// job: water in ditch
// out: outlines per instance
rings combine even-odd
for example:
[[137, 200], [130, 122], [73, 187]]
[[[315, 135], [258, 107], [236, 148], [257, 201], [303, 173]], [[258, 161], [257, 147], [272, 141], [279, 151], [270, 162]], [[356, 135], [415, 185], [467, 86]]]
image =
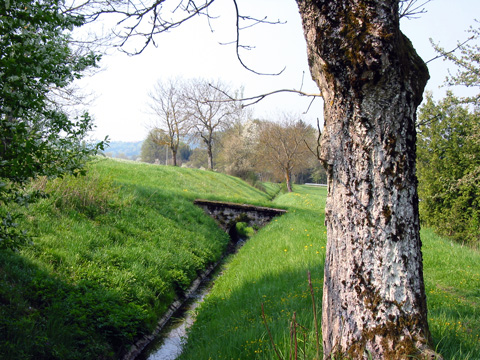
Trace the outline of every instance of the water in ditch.
[[167, 326], [163, 329], [159, 335], [136, 360], [174, 360], [179, 357], [187, 340], [188, 332], [189, 327], [195, 322], [195, 310], [203, 301], [203, 300], [209, 291], [209, 287], [205, 285], [200, 287], [188, 302], [176, 313], [172, 317], [169, 321]]
[[[146, 348], [135, 360], [174, 360], [178, 358], [182, 352], [183, 348], [187, 341], [188, 335], [188, 330], [195, 320], [196, 308], [200, 306], [204, 299], [211, 289], [211, 279], [207, 277], [186, 303], [174, 314], [165, 327], [156, 338], [153, 342], [149, 344]], [[235, 253], [245, 242], [248, 238], [239, 237], [232, 249], [227, 252], [230, 254]]]
[[[174, 360], [178, 358], [182, 352], [185, 345], [188, 339], [188, 330], [195, 321], [196, 314], [196, 310], [201, 304], [210, 291], [212, 283], [212, 278], [208, 277], [191, 296], [189, 300], [171, 317], [167, 324], [156, 337], [135, 360]], [[237, 249], [240, 244], [244, 244], [242, 240], [237, 243]], [[221, 274], [216, 275], [210, 275], [215, 278]]]

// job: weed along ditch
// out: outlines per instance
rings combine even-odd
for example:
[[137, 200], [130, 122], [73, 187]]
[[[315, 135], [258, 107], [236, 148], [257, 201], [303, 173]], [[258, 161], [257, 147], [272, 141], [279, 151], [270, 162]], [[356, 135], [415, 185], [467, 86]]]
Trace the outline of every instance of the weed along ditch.
[[126, 355], [123, 360], [174, 360], [181, 354], [188, 337], [188, 330], [195, 320], [195, 311], [209, 292], [212, 285], [212, 279], [222, 275], [216, 273], [227, 256], [233, 255], [256, 230], [266, 225], [275, 217], [285, 214], [287, 210], [243, 204], [205, 200], [195, 200], [194, 204], [200, 207], [217, 222], [222, 229], [229, 234], [231, 241], [225, 252], [220, 260], [206, 269], [192, 284], [188, 290], [171, 304], [168, 310], [160, 320], [154, 332], [138, 341]]

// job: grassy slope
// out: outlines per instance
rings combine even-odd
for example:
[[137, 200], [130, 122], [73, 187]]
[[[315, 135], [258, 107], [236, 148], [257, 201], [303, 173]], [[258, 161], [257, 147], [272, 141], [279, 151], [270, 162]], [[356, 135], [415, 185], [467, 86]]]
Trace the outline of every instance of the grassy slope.
[[[41, 202], [29, 211], [28, 225], [39, 233], [34, 245], [24, 248], [20, 253], [0, 252], [0, 359], [114, 359], [131, 344], [135, 336], [150, 330], [176, 292], [185, 287], [201, 268], [217, 258], [228, 240], [222, 231], [191, 202], [197, 197], [268, 205], [269, 196], [234, 178], [210, 172], [113, 161], [109, 160], [94, 164], [92, 175], [84, 181], [66, 180], [57, 190], [62, 196]], [[270, 328], [280, 351], [285, 354], [289, 351], [288, 325], [295, 310], [299, 320], [308, 330], [307, 358], [312, 359], [315, 353], [312, 310], [306, 275], [307, 269], [311, 271], [318, 311], [321, 304], [322, 271], [326, 238], [323, 216], [325, 188], [296, 187], [296, 193], [280, 195], [274, 205], [288, 207], [290, 212], [259, 231], [228, 264], [200, 312], [183, 359], [276, 359], [261, 318], [261, 306], [263, 302]], [[436, 344], [447, 360], [480, 359], [480, 292], [480, 254], [436, 236], [426, 229], [422, 233], [430, 325]], [[89, 188], [97, 197], [72, 204], [77, 197], [71, 190]], [[115, 187], [110, 184], [109, 179], [114, 179]]]
[[186, 288], [202, 269], [219, 258], [229, 239], [204, 212], [191, 203], [194, 198], [211, 198], [212, 194], [221, 199], [243, 202], [268, 203], [268, 195], [235, 178], [210, 172], [105, 160], [93, 164], [88, 178], [68, 178], [44, 186], [56, 192], [51, 198], [40, 202], [29, 209], [26, 225], [37, 235], [33, 245], [24, 247], [19, 253], [0, 252], [0, 359], [101, 359], [116, 358], [129, 347], [137, 336], [152, 330], [158, 318], [167, 308], [177, 293]]
[[[187, 348], [181, 358], [185, 360], [202, 359], [277, 359], [261, 316], [261, 304], [263, 303], [275, 344], [285, 359], [289, 357], [290, 345], [289, 324], [295, 310], [300, 323], [307, 328], [306, 359], [313, 359], [316, 354], [313, 311], [306, 279], [306, 271], [310, 269], [316, 293], [317, 308], [320, 315], [324, 252], [326, 236], [323, 224], [323, 207], [327, 189], [296, 186], [294, 194], [283, 194], [276, 199], [275, 203], [289, 208], [290, 212], [257, 233], [226, 266], [222, 276], [216, 280], [212, 291], [199, 311], [198, 318], [191, 331]], [[480, 253], [450, 242], [435, 235], [427, 229], [422, 231], [426, 288], [428, 299], [430, 328], [439, 352], [448, 360], [480, 359]], [[303, 359], [303, 335], [300, 334], [299, 359]]]

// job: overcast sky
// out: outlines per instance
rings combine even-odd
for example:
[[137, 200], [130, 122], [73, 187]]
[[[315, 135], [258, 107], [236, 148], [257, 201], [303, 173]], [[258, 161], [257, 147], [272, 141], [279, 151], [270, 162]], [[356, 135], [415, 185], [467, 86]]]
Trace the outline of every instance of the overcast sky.
[[[96, 100], [88, 109], [95, 119], [97, 128], [93, 134], [94, 138], [103, 139], [107, 134], [112, 141], [136, 141], [143, 140], [154, 120], [147, 110], [148, 93], [157, 80], [178, 76], [186, 78], [197, 77], [209, 79], [220, 79], [234, 88], [244, 87], [244, 96], [250, 96], [279, 89], [300, 89], [303, 80], [303, 92], [319, 93], [315, 83], [311, 80], [306, 57], [306, 47], [298, 9], [294, 0], [242, 0], [238, 2], [242, 14], [261, 17], [268, 15], [269, 20], [287, 22], [281, 25], [259, 25], [243, 31], [241, 35], [242, 42], [256, 48], [242, 53], [242, 58], [248, 66], [259, 72], [276, 72], [286, 67], [281, 76], [258, 76], [244, 69], [236, 58], [234, 45], [220, 45], [221, 42], [229, 42], [235, 39], [235, 20], [232, 0], [217, 0], [211, 8], [211, 15], [220, 15], [217, 19], [211, 20], [211, 29], [205, 18], [196, 18], [167, 34], [163, 34], [156, 38], [157, 47], [149, 47], [142, 54], [132, 57], [116, 51], [102, 60], [102, 71], [90, 78], [81, 80], [80, 84], [86, 90], [96, 92]], [[434, 57], [435, 53], [430, 45], [429, 37], [447, 49], [454, 49], [458, 40], [465, 40], [469, 35], [465, 32], [471, 25], [478, 26], [474, 21], [475, 16], [480, 19], [480, 0], [434, 0], [426, 5], [427, 12], [418, 19], [401, 21], [401, 29], [411, 40], [418, 53], [426, 61]], [[278, 111], [296, 113], [309, 123], [315, 124], [318, 117], [323, 123], [321, 99], [315, 100], [308, 113], [303, 115], [312, 100], [293, 94], [270, 96], [253, 108], [255, 118], [273, 118]], [[426, 87], [438, 98], [444, 95], [445, 89], [439, 89], [452, 65], [440, 59], [428, 64], [431, 78]]]

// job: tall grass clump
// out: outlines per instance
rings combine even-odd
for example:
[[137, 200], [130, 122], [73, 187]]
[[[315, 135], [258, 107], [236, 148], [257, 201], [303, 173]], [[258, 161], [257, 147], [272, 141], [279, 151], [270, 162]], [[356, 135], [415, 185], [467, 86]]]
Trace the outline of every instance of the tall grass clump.
[[46, 194], [49, 201], [44, 202], [44, 205], [52, 207], [58, 211], [73, 210], [84, 214], [91, 218], [123, 206], [128, 206], [129, 198], [119, 198], [120, 187], [114, 184], [112, 176], [105, 177], [101, 175], [95, 167], [91, 166], [84, 176], [76, 175], [78, 176], [69, 175], [51, 180], [45, 177], [42, 177], [36, 180], [30, 185], [33, 190], [38, 190]]

